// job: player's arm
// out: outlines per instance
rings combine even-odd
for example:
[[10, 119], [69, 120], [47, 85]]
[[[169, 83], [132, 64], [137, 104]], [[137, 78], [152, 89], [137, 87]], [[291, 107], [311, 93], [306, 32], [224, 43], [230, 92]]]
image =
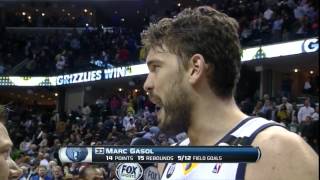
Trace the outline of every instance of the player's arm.
[[284, 179], [297, 180], [305, 179], [312, 180], [318, 180], [319, 178], [318, 164], [319, 158], [315, 151], [299, 136], [280, 127], [271, 127], [258, 134], [253, 143], [253, 146], [259, 146], [261, 150], [262, 155], [260, 160], [256, 163], [248, 164], [247, 167], [245, 177], [246, 180], [257, 180], [255, 179], [264, 180], [280, 180]]

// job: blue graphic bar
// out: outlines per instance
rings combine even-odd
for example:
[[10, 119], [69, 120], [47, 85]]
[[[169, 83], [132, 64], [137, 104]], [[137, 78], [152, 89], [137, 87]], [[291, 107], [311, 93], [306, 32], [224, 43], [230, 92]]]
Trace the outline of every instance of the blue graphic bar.
[[246, 146], [198, 146], [194, 147], [188, 146], [103, 146], [85, 147], [64, 147], [59, 150], [59, 157], [62, 162], [84, 162], [95, 163], [118, 162], [136, 162], [140, 163], [161, 162], [192, 162], [211, 163], [215, 162], [232, 163], [244, 162], [251, 163], [258, 161], [261, 156], [261, 152], [258, 147]]

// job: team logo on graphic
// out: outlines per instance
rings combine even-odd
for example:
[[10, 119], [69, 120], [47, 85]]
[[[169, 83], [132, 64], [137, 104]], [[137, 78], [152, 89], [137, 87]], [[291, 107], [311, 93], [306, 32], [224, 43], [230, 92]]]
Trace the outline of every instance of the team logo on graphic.
[[88, 154], [88, 150], [86, 148], [72, 147], [67, 147], [66, 151], [66, 155], [68, 158], [70, 160], [74, 162], [80, 162], [86, 159], [86, 158]]
[[171, 177], [175, 170], [175, 168], [176, 164], [174, 163], [170, 165], [167, 172], [166, 177], [167, 179]]
[[116, 168], [116, 175], [119, 180], [137, 180], [141, 178], [143, 174], [143, 170], [141, 166], [137, 163], [120, 163]]
[[266, 54], [261, 47], [260, 47], [254, 56], [253, 59], [261, 59], [266, 58]]
[[304, 41], [302, 45], [302, 48], [303, 52], [308, 52], [306, 53], [315, 52], [319, 50], [319, 40], [317, 39], [308, 39]]
[[144, 180], [160, 180], [160, 175], [158, 169], [153, 166], [151, 166], [149, 167], [144, 170], [144, 174], [143, 177], [144, 175]]
[[216, 163], [212, 171], [214, 173], [218, 174], [221, 168], [222, 164], [223, 163]]

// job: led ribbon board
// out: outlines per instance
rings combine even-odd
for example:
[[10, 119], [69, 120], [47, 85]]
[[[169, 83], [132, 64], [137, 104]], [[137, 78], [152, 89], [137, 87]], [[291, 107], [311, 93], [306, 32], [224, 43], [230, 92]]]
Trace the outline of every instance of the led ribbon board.
[[112, 68], [85, 72], [70, 74], [62, 75], [47, 77], [40, 77], [14, 76], [0, 77], [0, 86], [54, 86], [74, 84], [78, 83], [91, 82], [102, 80], [116, 79], [124, 77], [146, 74], [149, 72], [147, 67], [144, 63], [139, 65], [136, 65], [124, 67]]
[[248, 48], [243, 50], [242, 55], [241, 61], [243, 62], [257, 59], [261, 59], [277, 57], [283, 56], [294, 55], [298, 54], [305, 53], [317, 52], [319, 49], [319, 45], [318, 38], [310, 38], [312, 39], [301, 40], [284, 43], [275, 44], [258, 47]]
[[[78, 83], [91, 82], [103, 80], [115, 79], [132, 76], [139, 75], [148, 74], [149, 70], [145, 63], [144, 64], [136, 65], [123, 67], [111, 68], [104, 69], [70, 74], [47, 77], [38, 77], [0, 76], [0, 86], [54, 86], [74, 84]], [[283, 56], [294, 55], [304, 53], [318, 52], [319, 48], [319, 43], [318, 38], [311, 38], [309, 39], [301, 40], [275, 44], [243, 49], [242, 54], [241, 60], [242, 62]]]

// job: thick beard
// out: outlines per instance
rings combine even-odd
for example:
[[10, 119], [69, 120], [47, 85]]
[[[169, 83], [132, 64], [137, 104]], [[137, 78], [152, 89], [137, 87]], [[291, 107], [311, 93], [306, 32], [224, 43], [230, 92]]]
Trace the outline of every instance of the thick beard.
[[168, 135], [175, 135], [182, 132], [187, 132], [191, 119], [191, 112], [192, 104], [188, 93], [186, 89], [184, 89], [181, 85], [180, 87], [177, 85], [182, 83], [173, 83], [170, 90], [169, 88], [166, 98], [168, 100], [163, 104], [163, 108], [165, 115], [163, 120], [161, 120], [159, 126], [162, 131]]

